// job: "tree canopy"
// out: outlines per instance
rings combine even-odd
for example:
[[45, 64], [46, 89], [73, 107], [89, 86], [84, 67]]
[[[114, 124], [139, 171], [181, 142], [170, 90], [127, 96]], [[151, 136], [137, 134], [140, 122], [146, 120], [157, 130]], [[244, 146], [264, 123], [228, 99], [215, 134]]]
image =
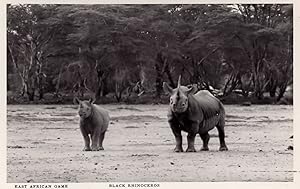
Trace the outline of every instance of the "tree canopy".
[[[175, 88], [177, 77], [181, 74], [185, 85], [194, 84], [200, 89], [207, 89], [221, 97], [225, 97], [233, 92], [240, 91], [244, 97], [253, 97], [261, 100], [267, 92], [276, 102], [281, 99], [288, 85], [292, 84], [293, 46], [293, 6], [286, 4], [206, 4], [188, 5], [170, 4], [160, 5], [108, 4], [104, 5], [80, 4], [21, 4], [7, 6], [7, 27], [8, 75], [8, 89], [16, 92], [32, 101], [36, 95], [42, 100], [45, 93], [53, 93], [57, 99], [60, 95], [70, 94], [74, 96], [90, 93], [98, 99], [111, 94], [119, 101], [124, 100], [125, 93], [152, 94], [154, 98], [160, 98], [163, 93], [162, 88], [163, 81], [169, 82]], [[12, 80], [17, 81], [18, 85], [12, 86]]]

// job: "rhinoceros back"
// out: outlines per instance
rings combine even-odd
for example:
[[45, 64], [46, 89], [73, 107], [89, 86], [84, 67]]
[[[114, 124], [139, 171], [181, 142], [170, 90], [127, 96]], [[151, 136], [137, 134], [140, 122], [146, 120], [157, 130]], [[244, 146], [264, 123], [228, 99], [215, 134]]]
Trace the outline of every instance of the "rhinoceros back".
[[93, 118], [97, 123], [98, 124], [102, 127], [101, 130], [103, 132], [107, 130], [109, 123], [110, 118], [109, 117], [108, 111], [101, 107], [95, 104], [92, 104], [93, 110]]
[[210, 130], [216, 126], [219, 122], [224, 122], [225, 114], [224, 108], [220, 100], [213, 96], [209, 91], [205, 90], [202, 90], [198, 92], [194, 95], [194, 97], [203, 113], [203, 117], [202, 126], [203, 132]]

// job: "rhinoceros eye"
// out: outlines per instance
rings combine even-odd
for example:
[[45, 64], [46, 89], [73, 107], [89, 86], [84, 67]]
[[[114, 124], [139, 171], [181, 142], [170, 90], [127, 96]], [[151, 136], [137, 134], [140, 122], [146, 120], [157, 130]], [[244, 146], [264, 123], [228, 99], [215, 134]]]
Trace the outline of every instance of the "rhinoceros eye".
[[173, 100], [171, 99], [170, 98], [170, 103], [173, 104]]

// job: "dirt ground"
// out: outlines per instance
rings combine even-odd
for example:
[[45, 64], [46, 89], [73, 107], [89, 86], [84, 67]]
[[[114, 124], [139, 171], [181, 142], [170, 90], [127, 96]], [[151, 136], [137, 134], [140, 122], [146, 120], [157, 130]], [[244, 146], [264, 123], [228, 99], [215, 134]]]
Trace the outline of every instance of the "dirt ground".
[[[225, 109], [227, 114], [225, 132], [227, 145], [230, 151], [222, 152], [218, 151], [219, 145], [216, 129], [212, 130], [209, 145], [210, 151], [204, 152], [199, 150], [202, 144], [200, 137], [196, 138], [196, 153], [176, 153], [172, 151], [175, 146], [175, 140], [166, 120], [167, 105], [102, 105], [110, 111], [111, 121], [104, 143], [105, 151], [91, 152], [83, 152], [83, 142], [78, 123], [77, 106], [73, 105], [8, 105], [7, 114], [7, 182], [29, 183], [68, 182], [170, 182], [188, 181], [197, 182], [208, 181], [260, 181], [265, 182], [274, 181], [293, 182], [293, 151], [287, 148], [293, 145], [293, 139], [289, 139], [293, 134], [293, 106], [261, 105], [253, 105], [248, 107], [235, 105], [226, 105]], [[186, 146], [186, 134], [183, 134], [184, 150]]]

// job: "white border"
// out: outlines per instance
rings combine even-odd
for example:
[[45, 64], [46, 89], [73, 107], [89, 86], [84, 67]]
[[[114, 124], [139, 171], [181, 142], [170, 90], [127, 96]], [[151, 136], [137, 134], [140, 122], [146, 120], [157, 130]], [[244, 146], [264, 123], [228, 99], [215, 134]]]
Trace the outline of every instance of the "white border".
[[[0, 7], [0, 27], [1, 31], [0, 33], [1, 49], [0, 53], [1, 63], [0, 75], [4, 78], [0, 80], [0, 95], [1, 99], [0, 104], [0, 126], [1, 124], [0, 139], [0, 188], [15, 188], [13, 183], [7, 183], [7, 172], [6, 159], [7, 155], [6, 120], [6, 81], [7, 77], [6, 66], [6, 4], [10, 3], [47, 4], [124, 4], [219, 4], [242, 3], [293, 3], [294, 5], [294, 59], [294, 76], [294, 122], [293, 126], [294, 130], [294, 161], [293, 165], [295, 173], [294, 174], [294, 182], [216, 182], [212, 183], [208, 182], [160, 182], [160, 189], [169, 188], [175, 189], [178, 188], [207, 188], [211, 189], [218, 188], [236, 188], [251, 189], [255, 188], [272, 189], [291, 188], [293, 189], [300, 188], [300, 163], [299, 158], [300, 152], [299, 148], [300, 141], [299, 136], [300, 128], [300, 111], [298, 106], [299, 104], [297, 98], [299, 94], [298, 90], [299, 70], [297, 65], [299, 57], [299, 47], [300, 43], [298, 35], [299, 31], [300, 12], [299, 5], [296, 0], [290, 1], [285, 0], [281, 1], [259, 1], [255, 0], [255, 1], [236, 0], [232, 1], [225, 0], [221, 1], [215, 0], [188, 0], [183, 1], [177, 0], [170, 0], [166, 1], [156, 0], [149, 1], [141, 0], [132, 0], [128, 1], [120, 0], [91, 0], [87, 1], [81, 0], [54, 0], [50, 1], [40, 0], [30, 0], [26, 1], [22, 0], [17, 1], [13, 0], [9, 1], [5, 0], [1, 0]], [[89, 188], [98, 188], [96, 189], [109, 188], [107, 183], [66, 183], [68, 187], [74, 189]], [[40, 183], [44, 185], [48, 183]], [[54, 185], [55, 183], [50, 183]], [[64, 183], [56, 183], [60, 184]]]

